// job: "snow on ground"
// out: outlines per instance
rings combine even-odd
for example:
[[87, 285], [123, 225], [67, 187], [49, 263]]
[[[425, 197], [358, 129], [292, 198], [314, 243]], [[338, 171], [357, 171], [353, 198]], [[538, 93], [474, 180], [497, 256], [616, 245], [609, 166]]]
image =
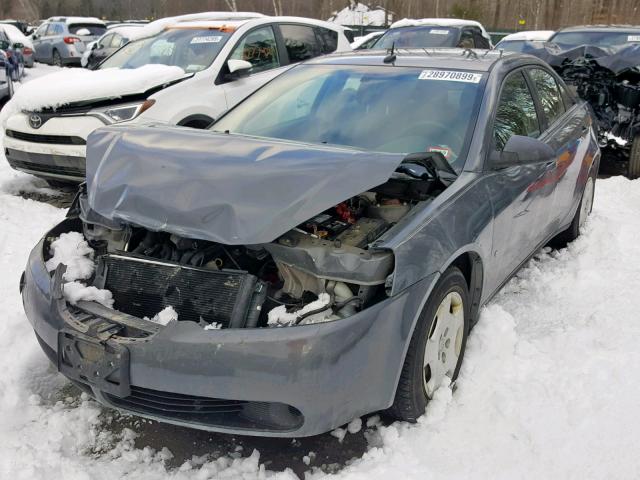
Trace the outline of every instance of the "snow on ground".
[[[640, 308], [640, 182], [617, 177], [597, 182], [594, 210], [583, 236], [565, 250], [540, 252], [481, 314], [479, 323], [470, 336], [465, 361], [455, 392], [442, 387], [417, 426], [399, 423], [365, 432], [371, 448], [334, 476], [346, 480], [488, 478], [635, 479], [640, 471], [636, 432], [640, 426], [640, 357], [638, 312]], [[62, 219], [65, 211], [14, 195], [12, 185], [30, 177], [12, 173], [0, 156], [0, 309], [3, 313], [0, 334], [0, 478], [25, 479], [134, 478], [138, 479], [295, 478], [293, 472], [272, 473], [260, 464], [259, 451], [245, 458], [219, 457], [195, 458], [169, 471], [164, 464], [171, 454], [167, 449], [134, 448], [134, 431], [104, 428], [112, 414], [87, 398], [65, 399], [63, 378], [52, 369], [37, 343], [24, 314], [17, 284], [31, 248], [46, 230]], [[319, 479], [326, 475], [313, 467], [312, 454], [303, 460], [309, 467], [308, 479]], [[344, 430], [356, 431], [362, 425], [354, 422]], [[377, 417], [369, 418], [366, 427], [378, 425]], [[327, 441], [338, 442], [337, 438], [327, 436]]]

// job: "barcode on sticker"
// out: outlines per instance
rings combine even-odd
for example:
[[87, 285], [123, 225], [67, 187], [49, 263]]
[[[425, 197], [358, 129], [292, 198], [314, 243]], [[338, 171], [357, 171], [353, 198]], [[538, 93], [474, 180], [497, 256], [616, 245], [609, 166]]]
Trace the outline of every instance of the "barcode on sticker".
[[199, 37], [195, 37], [191, 39], [190, 43], [193, 44], [214, 43], [218, 43], [222, 40], [222, 36], [201, 36]]
[[482, 77], [482, 74], [476, 73], [456, 71], [438, 70], [432, 70], [423, 70], [419, 76], [419, 79], [424, 80], [432, 80], [453, 81], [471, 83], [479, 83]]
[[449, 30], [441, 29], [432, 29], [428, 32], [431, 34], [440, 35], [447, 35], [449, 34]]
[[640, 42], [640, 35], [628, 35], [627, 40], [629, 42]]

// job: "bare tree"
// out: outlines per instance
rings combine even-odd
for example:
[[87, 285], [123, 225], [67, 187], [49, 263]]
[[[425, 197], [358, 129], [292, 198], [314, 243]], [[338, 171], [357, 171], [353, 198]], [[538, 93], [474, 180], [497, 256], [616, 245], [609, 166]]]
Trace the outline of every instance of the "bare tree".
[[225, 2], [227, 6], [230, 11], [237, 12], [237, 1], [235, 0], [225, 0]]

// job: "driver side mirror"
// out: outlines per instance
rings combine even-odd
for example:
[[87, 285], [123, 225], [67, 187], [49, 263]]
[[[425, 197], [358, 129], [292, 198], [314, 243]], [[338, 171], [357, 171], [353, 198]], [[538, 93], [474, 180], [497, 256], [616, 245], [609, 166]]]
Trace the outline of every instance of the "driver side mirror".
[[250, 62], [243, 60], [231, 59], [227, 61], [227, 66], [229, 70], [229, 75], [227, 76], [229, 80], [233, 80], [244, 77], [248, 76], [253, 66]]
[[21, 43], [14, 43], [13, 46], [14, 49], [23, 49], [24, 47], [25, 46]]
[[537, 139], [525, 136], [517, 135], [513, 135], [508, 140], [502, 151], [494, 150], [490, 155], [491, 168], [494, 170], [500, 170], [515, 165], [527, 164], [541, 162], [550, 161], [555, 158], [555, 151], [547, 144]]
[[0, 40], [0, 50], [7, 50], [10, 46], [9, 42], [8, 42], [4, 40]]

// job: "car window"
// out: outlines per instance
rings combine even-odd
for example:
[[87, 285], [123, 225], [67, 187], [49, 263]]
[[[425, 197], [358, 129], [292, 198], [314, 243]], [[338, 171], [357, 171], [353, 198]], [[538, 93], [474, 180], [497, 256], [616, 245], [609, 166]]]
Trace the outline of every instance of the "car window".
[[554, 77], [547, 72], [538, 68], [529, 70], [529, 72], [536, 88], [546, 118], [549, 125], [555, 122], [558, 118], [564, 114], [565, 110], [561, 93]]
[[56, 28], [60, 26], [56, 24], [51, 23], [53, 24], [49, 24], [46, 34], [46, 36], [50, 36], [59, 34], [58, 32], [62, 33], [61, 31], [61, 27], [60, 29]]
[[297, 25], [285, 25], [280, 26], [281, 31], [290, 62], [295, 63], [319, 56], [321, 52], [319, 43], [312, 27]]
[[[408, 67], [312, 65], [303, 64], [278, 77], [249, 97], [216, 122], [211, 129], [218, 131], [289, 140], [308, 143], [338, 145], [373, 151], [403, 153], [434, 151], [440, 152], [456, 171], [462, 170], [482, 94], [483, 73], [462, 71], [446, 71]], [[453, 80], [443, 79], [444, 74], [448, 74]]]
[[631, 30], [629, 31], [580, 31], [558, 32], [549, 41], [555, 43], [564, 48], [569, 48], [584, 45], [592, 45], [608, 47], [636, 43], [640, 43], [640, 32]]
[[501, 152], [511, 136], [519, 135], [537, 138], [540, 134], [540, 129], [534, 101], [523, 74], [519, 71], [508, 76], [504, 82], [497, 109], [494, 127], [495, 148]]
[[255, 73], [279, 67], [280, 66], [274, 33], [272, 27], [268, 26], [253, 30], [241, 40], [232, 53], [230, 59], [244, 60], [250, 62], [253, 66], [251, 73]]
[[88, 30], [90, 33], [85, 35], [98, 36], [103, 35], [106, 31], [106, 26], [88, 23], [76, 23], [74, 24], [69, 24], [68, 28], [70, 33], [76, 35], [82, 35], [81, 31]]
[[460, 34], [458, 28], [437, 26], [413, 26], [409, 27], [402, 27], [389, 29], [380, 37], [373, 47], [376, 49], [388, 49], [393, 46], [396, 48], [425, 48], [454, 47]]
[[100, 48], [104, 48], [110, 46], [112, 40], [114, 36], [114, 34], [110, 34], [105, 36], [99, 41], [98, 46]]
[[473, 32], [476, 48], [481, 48], [486, 49], [490, 48], [490, 45], [488, 41], [482, 34], [478, 29], [474, 29]]
[[474, 48], [476, 47], [474, 38], [473, 33], [470, 29], [464, 29], [461, 33], [460, 39], [456, 47], [463, 48]]
[[110, 43], [110, 47], [117, 48], [118, 48], [124, 44], [124, 39], [120, 34], [114, 33]]
[[42, 24], [36, 31], [36, 35], [40, 36], [44, 36], [46, 33], [49, 24]]
[[328, 54], [336, 51], [338, 44], [338, 32], [329, 29], [317, 27], [316, 30], [318, 36], [321, 40], [321, 47], [322, 53]]

